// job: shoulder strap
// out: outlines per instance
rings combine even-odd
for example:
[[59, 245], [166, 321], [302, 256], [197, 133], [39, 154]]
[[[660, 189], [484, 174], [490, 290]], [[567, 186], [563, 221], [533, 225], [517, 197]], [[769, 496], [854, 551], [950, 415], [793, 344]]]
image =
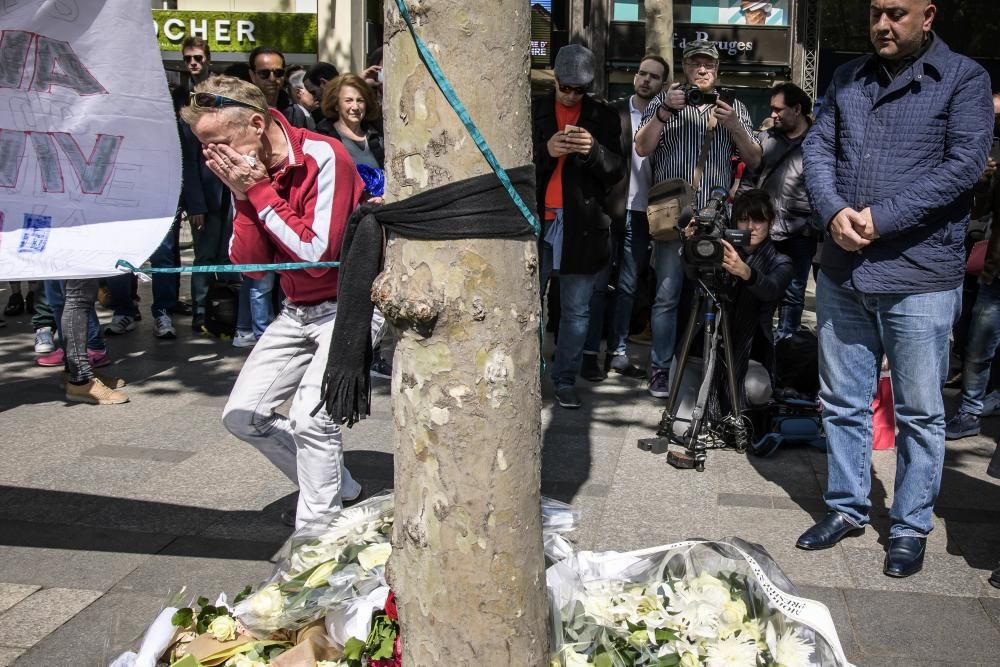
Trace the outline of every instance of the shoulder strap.
[[711, 145], [713, 141], [718, 121], [713, 112], [709, 110], [709, 116], [708, 125], [700, 151], [694, 173], [694, 180], [692, 184], [694, 192], [700, 191], [704, 173], [704, 169], [708, 156]]

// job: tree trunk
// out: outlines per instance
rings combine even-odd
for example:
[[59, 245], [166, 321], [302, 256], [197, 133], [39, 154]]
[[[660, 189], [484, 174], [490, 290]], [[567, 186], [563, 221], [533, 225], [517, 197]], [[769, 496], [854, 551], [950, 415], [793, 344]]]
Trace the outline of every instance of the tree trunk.
[[666, 79], [669, 83], [674, 77], [674, 27], [673, 0], [644, 0], [644, 6], [646, 25], [645, 32], [646, 52], [660, 55], [669, 64]]
[[[374, 298], [399, 331], [392, 380], [392, 407], [396, 426], [395, 469], [396, 510], [389, 578], [398, 597], [405, 665], [546, 665], [548, 652], [547, 611], [539, 508], [540, 468], [539, 304], [537, 248], [533, 240], [420, 241], [389, 239], [385, 269], [373, 287]], [[437, 60], [505, 169], [532, 162], [529, 66], [529, 5], [521, 0], [407, 0], [418, 33]], [[421, 191], [489, 172], [489, 166], [422, 64], [393, 0], [386, 1], [385, 109], [387, 201], [400, 201]]]

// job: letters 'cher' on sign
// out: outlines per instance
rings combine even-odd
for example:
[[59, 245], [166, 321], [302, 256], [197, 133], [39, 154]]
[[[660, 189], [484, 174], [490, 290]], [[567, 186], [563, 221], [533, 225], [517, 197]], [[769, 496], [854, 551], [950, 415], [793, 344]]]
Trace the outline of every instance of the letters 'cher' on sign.
[[169, 230], [177, 207], [181, 176], [181, 160], [177, 127], [156, 40], [149, 30], [150, 8], [134, 0], [24, 0], [0, 5], [0, 280], [81, 278], [113, 275], [119, 258], [140, 266], [153, 252]]

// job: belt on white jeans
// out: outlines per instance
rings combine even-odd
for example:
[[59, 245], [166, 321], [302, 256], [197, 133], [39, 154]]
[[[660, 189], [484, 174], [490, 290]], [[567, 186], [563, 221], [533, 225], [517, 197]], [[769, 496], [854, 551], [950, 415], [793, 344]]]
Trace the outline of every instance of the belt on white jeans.
[[337, 300], [330, 300], [308, 305], [296, 304], [287, 299], [283, 303], [284, 308], [283, 312], [294, 319], [303, 323], [315, 321], [336, 313], [337, 305]]

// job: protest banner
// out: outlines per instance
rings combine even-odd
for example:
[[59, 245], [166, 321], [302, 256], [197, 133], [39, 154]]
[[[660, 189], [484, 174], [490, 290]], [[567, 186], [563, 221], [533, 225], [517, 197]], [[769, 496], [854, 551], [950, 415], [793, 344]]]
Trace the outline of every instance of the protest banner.
[[0, 4], [0, 271], [0, 280], [84, 278], [113, 275], [118, 258], [140, 266], [153, 252], [169, 230], [176, 211], [181, 180], [181, 156], [176, 121], [155, 35], [150, 27], [151, 8], [134, 0], [87, 2], [80, 0], [11, 0]]

